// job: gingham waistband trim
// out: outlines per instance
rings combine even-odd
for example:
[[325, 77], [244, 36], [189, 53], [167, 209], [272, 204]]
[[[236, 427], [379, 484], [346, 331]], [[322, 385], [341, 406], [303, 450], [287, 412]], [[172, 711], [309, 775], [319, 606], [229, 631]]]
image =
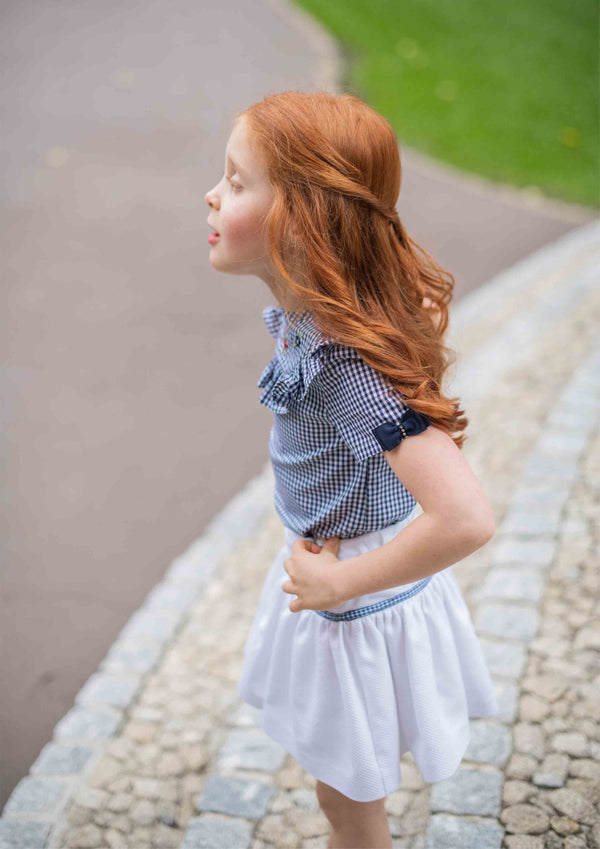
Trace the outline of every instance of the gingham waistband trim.
[[336, 613], [325, 610], [317, 610], [313, 611], [325, 618], [336, 621], [345, 620], [352, 620], [379, 611], [396, 604], [418, 593], [425, 588], [434, 575], [430, 575], [409, 589], [389, 598], [373, 604], [353, 609], [340, 613]]

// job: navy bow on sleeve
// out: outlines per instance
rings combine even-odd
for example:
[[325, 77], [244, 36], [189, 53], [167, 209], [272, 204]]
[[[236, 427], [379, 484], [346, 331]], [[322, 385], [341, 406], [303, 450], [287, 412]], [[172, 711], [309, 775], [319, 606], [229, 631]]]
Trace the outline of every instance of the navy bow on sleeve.
[[405, 436], [415, 435], [425, 430], [431, 423], [431, 419], [426, 415], [415, 411], [411, 409], [407, 409], [400, 417], [397, 422], [386, 422], [373, 429], [373, 434], [381, 446], [384, 451], [388, 451], [395, 447]]

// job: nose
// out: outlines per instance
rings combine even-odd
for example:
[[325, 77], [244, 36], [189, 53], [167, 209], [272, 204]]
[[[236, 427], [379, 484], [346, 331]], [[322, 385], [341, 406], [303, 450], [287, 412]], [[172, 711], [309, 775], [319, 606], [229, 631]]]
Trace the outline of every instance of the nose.
[[214, 191], [211, 190], [205, 194], [205, 200], [210, 207], [217, 205], [218, 198]]

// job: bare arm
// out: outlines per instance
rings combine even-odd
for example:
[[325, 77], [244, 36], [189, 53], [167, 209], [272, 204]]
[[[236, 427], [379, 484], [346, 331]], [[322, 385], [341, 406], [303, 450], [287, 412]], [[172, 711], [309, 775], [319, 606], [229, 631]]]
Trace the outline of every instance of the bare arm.
[[416, 581], [433, 574], [462, 559], [488, 542], [496, 532], [492, 510], [479, 482], [459, 449], [448, 434], [431, 424], [424, 432], [404, 438], [393, 450], [383, 453], [388, 463], [399, 479], [422, 507], [423, 512], [394, 538], [382, 546], [357, 556], [336, 563], [333, 577], [339, 604], [357, 596]]

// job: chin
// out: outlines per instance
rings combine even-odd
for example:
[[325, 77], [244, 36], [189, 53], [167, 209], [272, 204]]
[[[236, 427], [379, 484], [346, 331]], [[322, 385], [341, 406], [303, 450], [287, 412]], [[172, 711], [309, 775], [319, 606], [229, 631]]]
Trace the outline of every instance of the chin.
[[246, 274], [247, 272], [245, 267], [237, 263], [228, 263], [226, 259], [223, 259], [216, 256], [211, 252], [209, 260], [214, 269], [220, 272], [232, 275], [241, 274]]
[[212, 249], [209, 254], [209, 260], [211, 264], [216, 270], [223, 271], [227, 271], [226, 263], [216, 255]]

